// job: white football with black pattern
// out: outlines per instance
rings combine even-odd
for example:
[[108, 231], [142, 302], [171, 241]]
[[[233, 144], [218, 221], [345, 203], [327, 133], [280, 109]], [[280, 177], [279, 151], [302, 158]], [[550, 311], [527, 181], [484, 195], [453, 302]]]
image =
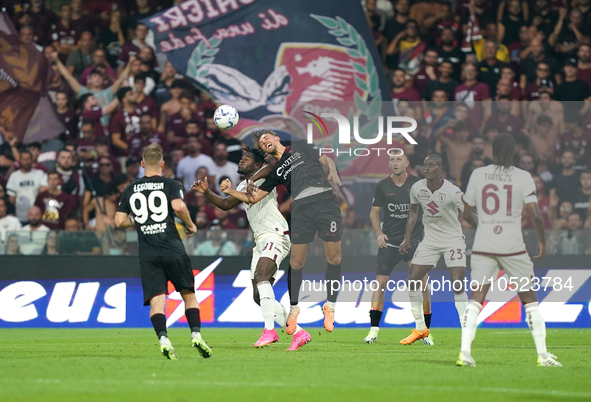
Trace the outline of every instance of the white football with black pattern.
[[215, 110], [214, 117], [214, 122], [220, 129], [224, 130], [228, 130], [236, 126], [239, 120], [239, 115], [236, 109], [229, 105], [222, 105]]

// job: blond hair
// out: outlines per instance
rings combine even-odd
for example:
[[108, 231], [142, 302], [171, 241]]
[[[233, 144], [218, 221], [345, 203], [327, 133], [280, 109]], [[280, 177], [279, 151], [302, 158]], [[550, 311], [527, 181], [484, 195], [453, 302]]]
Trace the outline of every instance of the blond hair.
[[153, 167], [159, 166], [163, 159], [163, 151], [162, 147], [158, 144], [151, 144], [144, 150], [143, 155], [143, 160], [145, 165]]

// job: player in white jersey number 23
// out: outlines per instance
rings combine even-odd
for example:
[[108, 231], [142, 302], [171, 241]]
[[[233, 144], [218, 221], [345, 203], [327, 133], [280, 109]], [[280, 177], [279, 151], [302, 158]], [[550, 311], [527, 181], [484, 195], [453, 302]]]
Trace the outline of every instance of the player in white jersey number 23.
[[409, 295], [411, 304], [411, 310], [415, 319], [416, 327], [409, 336], [401, 340], [400, 344], [409, 345], [430, 335], [424, 319], [422, 285], [422, 280], [432, 267], [436, 266], [442, 254], [449, 269], [456, 309], [461, 320], [468, 302], [468, 298], [464, 288], [464, 280], [466, 265], [465, 244], [464, 237], [459, 220], [464, 207], [461, 190], [450, 182], [441, 178], [442, 168], [442, 160], [439, 155], [431, 154], [424, 159], [424, 170], [425, 178], [416, 182], [410, 190], [410, 208], [404, 240], [399, 249], [400, 253], [405, 254], [410, 246], [411, 234], [416, 223], [420, 205], [423, 211], [424, 239], [419, 244], [413, 257], [408, 280]]

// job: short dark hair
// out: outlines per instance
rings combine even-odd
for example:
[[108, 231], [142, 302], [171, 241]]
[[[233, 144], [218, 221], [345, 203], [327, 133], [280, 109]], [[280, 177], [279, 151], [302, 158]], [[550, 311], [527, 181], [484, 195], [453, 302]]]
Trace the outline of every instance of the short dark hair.
[[55, 170], [50, 170], [47, 174], [48, 178], [51, 175], [59, 175], [57, 176], [61, 175]]
[[512, 99], [513, 98], [507, 95], [501, 95], [497, 97], [497, 100], [507, 100], [511, 101]]
[[83, 119], [81, 123], [81, 127], [85, 125], [91, 125], [93, 128], [95, 124], [93, 120], [87, 119]]
[[103, 145], [108, 146], [110, 145], [109, 140], [105, 137], [97, 137], [96, 139], [95, 137], [94, 143], [95, 147], [97, 145]]
[[182, 99], [189, 99], [190, 101], [194, 101], [194, 99], [191, 94], [187, 91], [184, 90], [180, 95], [179, 98], [179, 102]]
[[495, 165], [501, 166], [505, 168], [510, 168], [513, 164], [513, 158], [515, 151], [516, 144], [514, 138], [510, 134], [506, 133], [499, 133], [493, 140], [492, 144], [493, 156], [494, 161]]
[[141, 81], [146, 82], [148, 75], [144, 72], [140, 72], [142, 73], [138, 73], [134, 78], [134, 82]]
[[33, 148], [40, 149], [38, 150], [42, 149], [42, 144], [39, 142], [32, 142], [34, 143], [30, 143], [28, 146], [29, 149]]
[[139, 117], [140, 117], [140, 119], [143, 117], [147, 116], [150, 117], [151, 120], [152, 116], [149, 112], [144, 112], [142, 113], [141, 113]]
[[242, 151], [246, 154], [251, 154], [255, 162], [255, 164], [261, 164], [261, 165], [265, 163], [265, 157], [266, 157], [263, 151], [258, 148], [245, 146]]
[[199, 126], [199, 122], [196, 119], [192, 118], [187, 121], [185, 126], [191, 124], [195, 124]]
[[77, 104], [78, 109], [84, 109], [85, 104], [90, 97], [94, 96], [94, 94], [92, 93], [87, 93], [79, 97]]
[[117, 91], [116, 95], [119, 101], [122, 102], [123, 98], [125, 97], [127, 93], [132, 91], [132, 88], [128, 87], [122, 87]]
[[435, 154], [429, 154], [425, 159], [425, 160], [429, 159], [433, 160], [436, 164], [437, 166], [442, 167], [443, 167], [443, 161], [440, 155], [433, 153]]

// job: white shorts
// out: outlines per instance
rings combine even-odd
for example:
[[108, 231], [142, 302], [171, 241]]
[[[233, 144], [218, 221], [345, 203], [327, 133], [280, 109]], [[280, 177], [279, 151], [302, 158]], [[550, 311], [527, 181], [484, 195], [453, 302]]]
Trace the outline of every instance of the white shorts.
[[[251, 263], [251, 279], [254, 279], [257, 265], [260, 258], [265, 257], [275, 261], [278, 268], [283, 260], [288, 256], [290, 250], [291, 244], [289, 235], [283, 235], [281, 236], [273, 234], [265, 235], [256, 240], [256, 245], [253, 251], [253, 257]], [[277, 270], [273, 276], [276, 280]]]
[[442, 254], [443, 254], [445, 261], [446, 267], [466, 267], [465, 242], [459, 243], [453, 246], [445, 246], [445, 247], [426, 244], [425, 242], [420, 242], [412, 259], [412, 264], [419, 265], [436, 266]]
[[484, 285], [489, 284], [496, 279], [501, 266], [506, 272], [510, 282], [516, 285], [518, 293], [529, 291], [533, 287], [534, 267], [532, 260], [525, 251], [523, 254], [508, 256], [500, 256], [476, 254], [473, 253], [471, 257], [471, 280], [480, 285]]

